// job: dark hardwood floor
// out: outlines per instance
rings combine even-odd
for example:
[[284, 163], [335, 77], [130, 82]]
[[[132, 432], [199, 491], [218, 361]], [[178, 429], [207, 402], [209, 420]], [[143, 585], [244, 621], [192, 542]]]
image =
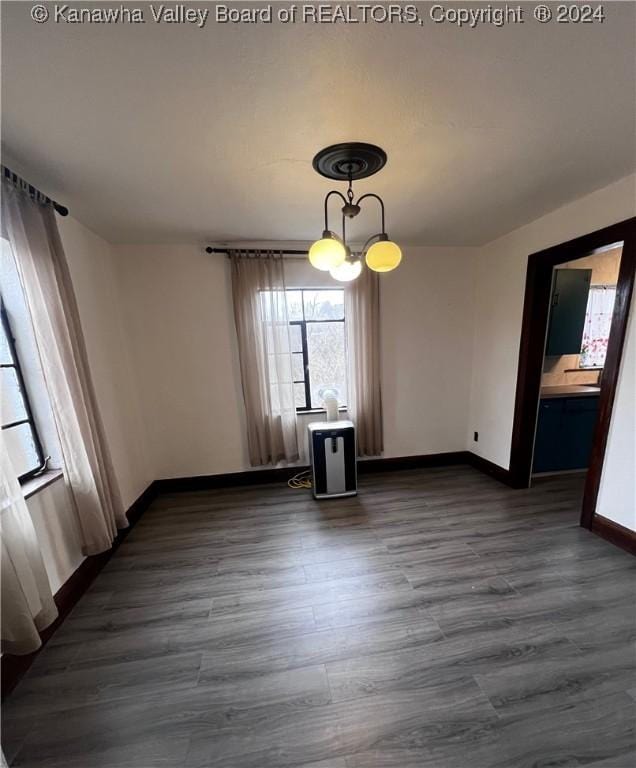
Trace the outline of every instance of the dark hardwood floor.
[[3, 747], [10, 765], [33, 768], [279, 768], [526, 768], [544, 766], [630, 768], [636, 764], [635, 589], [636, 559], [577, 526], [583, 483], [581, 476], [542, 479], [530, 490], [514, 491], [466, 466], [362, 476], [359, 497], [315, 503], [309, 493], [272, 485], [159, 497], [153, 504], [9, 698], [3, 709]]

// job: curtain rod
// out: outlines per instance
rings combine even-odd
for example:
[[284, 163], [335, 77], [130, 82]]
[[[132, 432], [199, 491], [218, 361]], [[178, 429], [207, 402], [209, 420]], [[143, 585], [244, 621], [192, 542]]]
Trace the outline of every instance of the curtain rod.
[[42, 204], [51, 204], [57, 213], [62, 216], [67, 216], [69, 212], [68, 208], [56, 202], [12, 171], [7, 166], [1, 165], [3, 176], [8, 179], [17, 187], [28, 194], [36, 201]]
[[238, 252], [256, 256], [265, 253], [274, 253], [278, 254], [299, 257], [307, 257], [308, 250], [284, 249], [271, 248], [267, 249], [241, 248], [217, 247], [206, 246], [205, 251], [210, 254], [217, 253], [226, 254], [229, 259], [231, 254]]

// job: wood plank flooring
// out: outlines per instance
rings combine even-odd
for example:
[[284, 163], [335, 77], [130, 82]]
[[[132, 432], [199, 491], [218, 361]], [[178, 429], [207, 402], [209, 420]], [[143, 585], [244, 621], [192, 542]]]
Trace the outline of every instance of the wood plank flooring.
[[158, 498], [42, 653], [3, 708], [3, 749], [11, 765], [29, 768], [527, 768], [541, 766], [628, 768], [636, 764], [635, 593], [636, 559], [578, 527], [582, 479], [576, 476], [545, 478], [529, 490], [514, 491], [468, 467], [451, 467], [362, 476], [359, 497], [316, 503], [307, 492], [269, 486], [163, 496]]

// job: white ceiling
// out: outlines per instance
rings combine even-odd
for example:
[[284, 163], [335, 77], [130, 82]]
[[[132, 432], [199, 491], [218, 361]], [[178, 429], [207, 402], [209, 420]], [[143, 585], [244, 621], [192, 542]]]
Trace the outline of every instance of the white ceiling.
[[[417, 25], [218, 25], [210, 21], [203, 30], [183, 25], [110, 25], [34, 24], [29, 17], [31, 2], [2, 5], [2, 126], [5, 161], [70, 209], [72, 214], [113, 242], [182, 242], [313, 239], [322, 229], [322, 198], [330, 183], [311, 170], [315, 151], [334, 142], [356, 140], [377, 143], [388, 152], [388, 165], [377, 177], [359, 183], [357, 191], [375, 191], [385, 197], [389, 234], [403, 244], [480, 244], [629, 173], [635, 168], [635, 3], [605, 3], [605, 24], [526, 24], [472, 29], [433, 24]], [[368, 210], [356, 220], [361, 234], [376, 230], [375, 211]]]

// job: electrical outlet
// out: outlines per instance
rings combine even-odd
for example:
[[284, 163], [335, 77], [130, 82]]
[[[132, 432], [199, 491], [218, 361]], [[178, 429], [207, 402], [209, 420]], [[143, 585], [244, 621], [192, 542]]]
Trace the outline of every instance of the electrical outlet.
[[477, 431], [474, 431], [474, 437], [473, 435], [474, 442], [478, 442], [479, 436]]

